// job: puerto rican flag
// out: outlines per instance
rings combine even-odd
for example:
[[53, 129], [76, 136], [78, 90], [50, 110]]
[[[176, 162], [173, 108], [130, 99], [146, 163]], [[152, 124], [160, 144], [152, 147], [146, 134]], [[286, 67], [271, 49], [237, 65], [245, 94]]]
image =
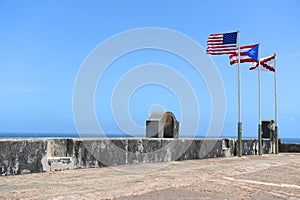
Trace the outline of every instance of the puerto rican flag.
[[[252, 44], [250, 45], [240, 46], [240, 63], [251, 62], [258, 62], [258, 56], [259, 44]], [[238, 63], [238, 53], [236, 50], [236, 52], [232, 54], [229, 56], [230, 60], [230, 64], [232, 65]]]
[[[275, 53], [272, 55], [267, 57], [261, 58], [259, 63], [260, 63], [261, 68], [259, 68], [265, 71], [267, 70], [270, 71], [275, 72], [275, 63], [276, 53]], [[249, 69], [252, 70], [258, 69], [258, 62], [255, 62], [251, 63], [251, 64]]]

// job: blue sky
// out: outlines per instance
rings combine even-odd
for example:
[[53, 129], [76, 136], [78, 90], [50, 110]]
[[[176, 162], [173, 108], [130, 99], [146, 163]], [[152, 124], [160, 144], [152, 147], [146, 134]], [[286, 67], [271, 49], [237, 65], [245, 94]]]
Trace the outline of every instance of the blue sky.
[[[174, 30], [186, 35], [196, 41], [205, 49], [208, 36], [212, 33], [228, 32], [240, 29], [241, 45], [261, 43], [261, 56], [268, 56], [276, 52], [277, 58], [279, 129], [279, 137], [290, 137], [299, 138], [298, 124], [300, 119], [300, 95], [296, 92], [300, 82], [299, 77], [300, 41], [297, 36], [300, 35], [300, 2], [296, 0], [276, 1], [162, 1], [26, 1], [0, 0], [0, 15], [1, 19], [0, 34], [0, 136], [31, 135], [39, 136], [48, 133], [55, 135], [65, 135], [77, 132], [73, 119], [72, 102], [73, 88], [81, 65], [95, 47], [115, 34], [132, 29], [147, 27], [160, 27]], [[198, 135], [205, 135], [211, 116], [210, 96], [202, 77], [196, 75], [192, 66], [177, 56], [167, 52], [149, 49], [130, 53], [117, 59], [105, 73], [98, 85], [95, 97], [95, 111], [103, 129], [108, 135], [122, 133], [122, 128], [115, 123], [110, 105], [114, 88], [121, 77], [137, 66], [148, 63], [159, 63], [169, 66], [186, 78], [196, 93], [200, 114]], [[135, 125], [143, 127], [150, 111], [162, 109], [173, 111], [179, 120], [181, 116], [180, 100], [168, 88], [155, 84], [151, 84], [140, 88], [134, 92], [128, 101], [128, 109]], [[237, 116], [237, 75], [236, 66], [230, 66], [228, 56], [210, 56], [218, 69], [224, 85], [226, 97], [226, 116], [222, 135], [236, 136]], [[258, 120], [257, 107], [257, 73], [248, 70], [248, 64], [241, 64], [242, 113], [243, 131], [244, 136], [256, 137]], [[262, 119], [274, 119], [273, 73], [263, 72], [262, 77]], [[181, 130], [181, 136], [189, 135], [189, 130]], [[145, 132], [132, 134], [144, 136]]]

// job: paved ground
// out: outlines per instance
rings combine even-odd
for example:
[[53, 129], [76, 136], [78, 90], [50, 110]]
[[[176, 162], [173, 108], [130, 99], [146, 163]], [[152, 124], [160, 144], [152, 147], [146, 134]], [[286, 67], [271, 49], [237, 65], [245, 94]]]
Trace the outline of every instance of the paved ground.
[[115, 199], [121, 200], [152, 199], [300, 199], [300, 154], [280, 154], [278, 155], [248, 156], [241, 157], [208, 159], [163, 163], [123, 166], [107, 168], [72, 170], [57, 172], [32, 174], [12, 176], [4, 176], [0, 177], [0, 199]]

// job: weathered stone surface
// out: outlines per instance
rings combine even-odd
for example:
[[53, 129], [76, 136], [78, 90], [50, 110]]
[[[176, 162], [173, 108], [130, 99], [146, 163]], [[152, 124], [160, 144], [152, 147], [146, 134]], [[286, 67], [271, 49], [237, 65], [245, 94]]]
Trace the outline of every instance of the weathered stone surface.
[[199, 150], [200, 152], [202, 142], [199, 140], [193, 140], [189, 142], [188, 141], [187, 146], [185, 146], [186, 149], [184, 154], [181, 158], [184, 160], [191, 159], [198, 159], [199, 157]]
[[[236, 139], [190, 138], [173, 139], [169, 138], [72, 138], [64, 139], [44, 138], [42, 139], [0, 139], [0, 174], [7, 175], [53, 171], [69, 169], [88, 168], [122, 165], [175, 161], [208, 158], [236, 156]], [[251, 155], [256, 154], [258, 148], [256, 139], [242, 139], [243, 155]], [[280, 144], [280, 152], [300, 152], [300, 144]], [[263, 139], [263, 154], [271, 153], [271, 141], [268, 139]]]
[[[257, 155], [258, 153], [258, 140], [256, 139], [243, 139], [242, 142], [243, 151], [242, 149], [243, 155]], [[272, 153], [271, 144], [271, 140], [269, 139], [262, 139], [262, 152], [263, 154], [267, 154]]]
[[[221, 157], [222, 155], [222, 139], [207, 139], [203, 141], [204, 148], [201, 149], [205, 149], [206, 154], [202, 154], [204, 155], [204, 158], [212, 158]], [[233, 153], [232, 155], [228, 155], [230, 156], [234, 156]], [[211, 151], [209, 150], [212, 149]]]
[[232, 155], [236, 155], [235, 140], [233, 139], [223, 139], [222, 142], [222, 149], [221, 153], [222, 157], [227, 157]]
[[288, 143], [279, 143], [279, 151], [282, 152], [299, 152], [300, 154], [300, 144]]
[[187, 160], [188, 156], [189, 156], [189, 152], [187, 152], [188, 148], [193, 144], [193, 140], [189, 139], [182, 139], [180, 140], [172, 140], [170, 144], [168, 146], [171, 153], [171, 160], [174, 161], [172, 160], [178, 161], [183, 160]]
[[112, 161], [110, 149], [110, 142], [109, 140], [97, 139], [90, 139], [82, 140], [76, 139], [74, 142], [74, 153], [75, 164], [76, 168], [86, 168], [101, 167], [108, 166], [112, 164]]
[[5, 175], [9, 175], [29, 173], [43, 172], [43, 168], [42, 161], [43, 157], [47, 154], [47, 142], [43, 139], [37, 139], [33, 140], [29, 139], [24, 139], [20, 140], [16, 139], [2, 139], [0, 142], [0, 174]]
[[271, 148], [272, 143], [271, 139], [263, 139], [262, 142], [263, 142], [262, 147], [262, 152], [263, 154], [267, 154], [272, 153], [272, 146]]
[[[257, 140], [253, 139], [243, 139], [242, 142], [242, 147], [243, 147], [242, 151], [243, 155], [254, 155], [258, 153], [258, 143]], [[255, 144], [256, 142], [257, 144]], [[255, 153], [256, 151], [257, 153]]]
[[56, 139], [48, 141], [52, 144], [49, 145], [52, 147], [50, 153], [51, 151], [52, 156], [55, 157], [63, 157], [67, 156], [67, 139]]
[[126, 139], [111, 139], [110, 142], [110, 161], [111, 162], [107, 163], [111, 165], [109, 166], [122, 165], [128, 164], [127, 158], [128, 152], [128, 140]]
[[161, 140], [159, 139], [145, 139], [142, 141], [143, 147], [143, 161], [144, 163], [148, 163], [161, 162], [162, 159], [160, 158]]
[[169, 146], [171, 146], [173, 140], [171, 139], [161, 139], [161, 149], [159, 150], [160, 160], [162, 162], [168, 162], [172, 161], [172, 153], [171, 149], [173, 149]]
[[48, 157], [47, 159], [49, 166], [49, 170], [46, 171], [58, 171], [70, 169], [74, 169], [74, 162], [72, 157]]
[[75, 164], [77, 168], [95, 167], [98, 166], [97, 159], [96, 159], [92, 156], [90, 152], [93, 150], [92, 144], [90, 144], [94, 141], [75, 141], [74, 145], [75, 157]]

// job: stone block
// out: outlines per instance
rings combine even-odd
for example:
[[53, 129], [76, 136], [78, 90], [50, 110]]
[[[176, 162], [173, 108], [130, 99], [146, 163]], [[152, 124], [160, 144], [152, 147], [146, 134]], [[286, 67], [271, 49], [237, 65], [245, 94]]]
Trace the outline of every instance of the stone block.
[[285, 153], [289, 152], [290, 153], [296, 153], [294, 152], [300, 153], [300, 144], [290, 143], [281, 143], [280, 141], [279, 146], [279, 152]]
[[159, 152], [159, 161], [162, 162], [168, 162], [172, 161], [172, 147], [174, 147], [174, 146], [171, 142], [175, 140], [169, 139], [161, 139], [161, 146]]
[[50, 171], [60, 171], [69, 169], [73, 169], [75, 168], [74, 164], [73, 159], [72, 157], [49, 157], [48, 156], [47, 161], [50, 167]]
[[126, 139], [111, 139], [110, 142], [110, 159], [109, 164], [113, 166], [118, 165], [123, 165], [128, 164], [127, 158], [128, 154], [128, 140]]
[[142, 144], [143, 142], [143, 162], [149, 163], [160, 162], [161, 162], [160, 155], [161, 144], [161, 140], [159, 139], [154, 138], [152, 139], [143, 139]]
[[198, 154], [198, 158], [210, 158], [221, 157], [222, 155], [222, 139], [220, 139], [206, 138], [201, 141], [200, 150]]
[[4, 140], [0, 141], [0, 174], [5, 175], [9, 175], [25, 173], [30, 173], [43, 172], [42, 158], [46, 156], [47, 141], [43, 140], [35, 140], [25, 139], [19, 140], [13, 139], [9, 140]]

